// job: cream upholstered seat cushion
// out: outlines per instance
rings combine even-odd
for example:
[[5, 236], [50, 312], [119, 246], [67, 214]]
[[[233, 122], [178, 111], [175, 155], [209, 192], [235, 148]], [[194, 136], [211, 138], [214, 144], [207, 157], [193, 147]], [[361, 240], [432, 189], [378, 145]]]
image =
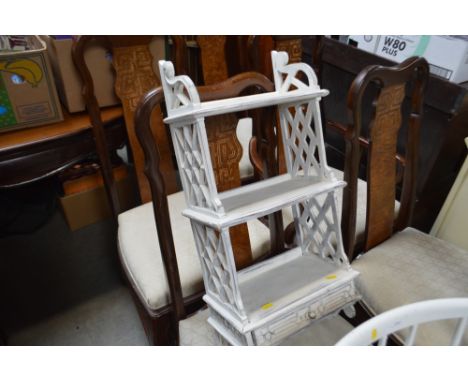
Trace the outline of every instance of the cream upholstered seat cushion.
[[[289, 337], [280, 344], [282, 346], [332, 346], [353, 329], [351, 325], [340, 316], [331, 316], [314, 323], [294, 334]], [[209, 313], [209, 309], [203, 309], [179, 323], [180, 343], [181, 346], [219, 346], [220, 342], [214, 329], [208, 324], [207, 320]]]
[[[361, 273], [357, 285], [363, 297], [364, 302], [377, 314], [399, 306], [430, 299], [468, 296], [468, 253], [454, 245], [421, 232], [412, 228], [408, 228], [396, 234], [386, 241], [357, 258], [352, 264], [353, 268]], [[416, 344], [423, 345], [449, 345], [452, 333], [454, 322], [439, 322], [420, 326], [416, 340]], [[468, 332], [464, 339], [464, 344], [468, 346]]]
[[[160, 251], [154, 216], [152, 203], [147, 203], [119, 215], [118, 242], [119, 252], [122, 264], [126, 273], [143, 303], [152, 310], [162, 307], [168, 304], [170, 300], [167, 280]], [[203, 289], [202, 274], [189, 219], [182, 216], [182, 211], [187, 206], [182, 191], [169, 196], [168, 200], [172, 229], [182, 288], [183, 295], [188, 296]], [[257, 220], [253, 220], [248, 223], [248, 227], [254, 258], [266, 253], [270, 247], [270, 234], [268, 228]]]

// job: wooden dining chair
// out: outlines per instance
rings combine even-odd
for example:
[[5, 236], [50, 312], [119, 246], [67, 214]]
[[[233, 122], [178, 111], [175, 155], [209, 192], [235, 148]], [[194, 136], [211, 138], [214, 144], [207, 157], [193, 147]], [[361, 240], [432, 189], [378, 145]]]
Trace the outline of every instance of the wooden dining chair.
[[[347, 104], [351, 118], [346, 151], [345, 180], [348, 184], [344, 191], [343, 204], [347, 219], [343, 221], [344, 235], [352, 247], [355, 240], [358, 172], [362, 152], [360, 138], [367, 134], [368, 146], [366, 160], [367, 178], [366, 217], [364, 245], [358, 256], [352, 263], [353, 268], [360, 272], [358, 286], [363, 298], [361, 306], [368, 315], [379, 314], [399, 306], [429, 299], [467, 296], [468, 290], [468, 253], [460, 248], [410, 227], [412, 214], [416, 198], [416, 177], [419, 157], [418, 150], [424, 91], [429, 74], [427, 62], [422, 58], [413, 57], [393, 67], [371, 66], [362, 71], [355, 79], [348, 94]], [[395, 160], [399, 133], [406, 137], [406, 148], [399, 213], [395, 219], [395, 212], [397, 166]], [[421, 327], [421, 344], [439, 341], [449, 335], [446, 326], [433, 330]], [[364, 123], [362, 112], [364, 94], [369, 90], [373, 96], [374, 113], [369, 124]]]
[[[174, 343], [176, 336], [173, 326], [170, 294], [166, 271], [162, 262], [157, 240], [157, 228], [154, 222], [151, 187], [144, 174], [144, 154], [136, 136], [134, 119], [137, 103], [148, 90], [157, 86], [160, 82], [153, 69], [154, 61], [148, 49], [149, 36], [84, 36], [77, 41], [73, 50], [74, 58], [84, 83], [85, 99], [92, 123], [104, 176], [114, 213], [118, 221], [118, 247], [122, 266], [132, 288], [150, 343], [159, 344]], [[139, 181], [142, 205], [124, 212], [120, 210], [113, 179], [105, 137], [103, 133], [100, 111], [94, 95], [93, 82], [84, 59], [84, 53], [89, 42], [97, 39], [112, 52], [114, 66], [116, 70], [116, 91], [122, 102], [134, 164]], [[216, 170], [218, 184], [223, 190], [240, 185], [239, 164], [242, 149], [235, 132], [236, 122], [219, 120], [213, 126], [210, 147], [213, 160], [220, 164]], [[260, 256], [276, 252], [281, 235], [270, 244], [270, 230], [257, 220], [239, 232], [232, 234], [237, 267], [241, 268]], [[177, 228], [175, 242], [177, 246], [191, 246], [191, 235], [189, 222], [179, 216], [185, 202], [182, 193], [175, 193], [178, 188], [178, 180], [172, 158], [172, 146], [167, 140], [158, 146], [159, 153], [164, 159], [159, 166], [164, 175], [164, 187], [170, 196], [171, 216], [175, 216]], [[190, 312], [200, 305], [203, 286], [200, 267], [195, 257], [186, 256], [179, 260], [180, 280], [185, 305]], [[254, 88], [251, 83], [263, 86], [264, 91], [271, 91], [274, 85], [267, 79], [259, 75], [250, 74], [247, 78], [237, 78], [238, 82], [211, 85], [216, 96], [221, 98], [224, 91], [229, 97], [243, 91], [243, 87]], [[161, 113], [152, 113], [151, 134], [147, 136], [148, 141], [152, 136], [157, 140], [166, 129], [162, 121]], [[189, 254], [189, 250], [178, 250], [182, 254]]]

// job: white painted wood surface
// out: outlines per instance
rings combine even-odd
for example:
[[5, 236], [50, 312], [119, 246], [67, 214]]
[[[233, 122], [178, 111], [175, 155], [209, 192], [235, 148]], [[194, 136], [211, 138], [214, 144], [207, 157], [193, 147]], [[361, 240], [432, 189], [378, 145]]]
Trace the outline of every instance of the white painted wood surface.
[[390, 334], [397, 334], [401, 336], [401, 330], [409, 328], [409, 334], [403, 341], [405, 345], [413, 345], [417, 334], [417, 330], [420, 325], [436, 321], [447, 320], [459, 320], [452, 337], [451, 345], [459, 345], [467, 326], [468, 318], [468, 298], [448, 298], [444, 299], [427, 300], [403, 306], [393, 309], [374, 317], [360, 325], [349, 333], [336, 344], [338, 346], [361, 345], [370, 345], [376, 342], [380, 345], [385, 345], [387, 339]]
[[214, 213], [210, 210], [194, 207], [184, 210], [183, 215], [214, 228], [220, 229], [240, 224], [248, 220], [260, 217], [279, 210], [294, 203], [302, 202], [312, 195], [317, 195], [337, 189], [346, 185], [344, 181], [321, 180], [317, 177], [292, 177], [288, 174], [287, 174], [261, 181], [239, 188], [218, 194], [219, 199], [223, 207], [224, 213]]
[[[275, 344], [314, 321], [349, 307], [361, 297], [353, 284], [358, 273], [352, 270], [344, 253], [336, 208], [335, 190], [345, 186], [344, 182], [336, 180], [327, 165], [318, 101], [329, 92], [319, 88], [315, 74], [308, 65], [301, 63], [288, 65], [288, 55], [284, 52], [273, 52], [272, 57], [276, 92], [201, 103], [196, 88], [188, 76], [176, 76], [171, 62], [160, 61], [161, 78], [165, 94], [168, 114], [165, 122], [169, 123], [188, 208], [183, 212], [191, 221], [198, 253], [201, 262], [206, 292], [204, 298], [210, 309], [209, 323], [216, 329], [223, 341], [233, 345], [262, 345]], [[288, 174], [283, 175], [221, 193], [217, 192], [205, 128], [204, 117], [274, 105], [278, 106]], [[286, 207], [292, 207], [296, 228], [296, 241], [298, 247], [240, 272], [236, 270], [229, 232], [229, 227], [266, 215]], [[327, 194], [322, 203], [315, 197], [320, 194]]]
[[259, 108], [274, 105], [292, 105], [305, 99], [309, 99], [319, 97], [323, 97], [329, 94], [329, 90], [308, 90], [295, 90], [290, 92], [285, 95], [277, 92], [264, 93], [256, 95], [244, 96], [227, 99], [204, 102], [205, 103], [192, 104], [192, 108], [187, 108], [180, 111], [176, 110], [173, 115], [163, 119], [166, 124], [177, 124], [183, 122], [192, 121], [201, 118], [218, 115]]

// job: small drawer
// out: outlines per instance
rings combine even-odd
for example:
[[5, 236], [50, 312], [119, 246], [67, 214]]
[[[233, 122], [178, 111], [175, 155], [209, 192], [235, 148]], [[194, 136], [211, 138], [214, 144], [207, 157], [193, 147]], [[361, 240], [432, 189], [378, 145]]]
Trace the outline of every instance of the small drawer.
[[318, 300], [306, 304], [301, 308], [292, 313], [287, 313], [282, 317], [254, 331], [253, 336], [254, 340], [257, 345], [273, 345], [280, 342], [290, 335], [308, 326], [312, 321], [320, 319], [339, 310], [349, 304], [355, 302], [359, 299], [359, 295], [352, 284], [338, 290], [330, 292], [325, 296], [323, 296]]

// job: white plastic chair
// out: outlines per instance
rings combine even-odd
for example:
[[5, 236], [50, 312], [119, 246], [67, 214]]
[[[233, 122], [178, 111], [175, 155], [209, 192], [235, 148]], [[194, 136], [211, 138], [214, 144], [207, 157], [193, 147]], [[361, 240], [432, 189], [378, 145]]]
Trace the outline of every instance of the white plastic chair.
[[349, 346], [353, 345], [360, 346], [371, 345], [375, 343], [380, 346], [385, 346], [388, 338], [391, 334], [396, 334], [400, 338], [402, 329], [409, 329], [409, 333], [403, 342], [405, 346], [414, 344], [418, 328], [422, 324], [444, 320], [458, 320], [451, 342], [452, 346], [460, 345], [468, 322], [468, 298], [448, 298], [446, 299], [437, 299], [424, 301], [406, 305], [393, 309], [372, 318], [354, 329], [339, 341], [335, 346]]

